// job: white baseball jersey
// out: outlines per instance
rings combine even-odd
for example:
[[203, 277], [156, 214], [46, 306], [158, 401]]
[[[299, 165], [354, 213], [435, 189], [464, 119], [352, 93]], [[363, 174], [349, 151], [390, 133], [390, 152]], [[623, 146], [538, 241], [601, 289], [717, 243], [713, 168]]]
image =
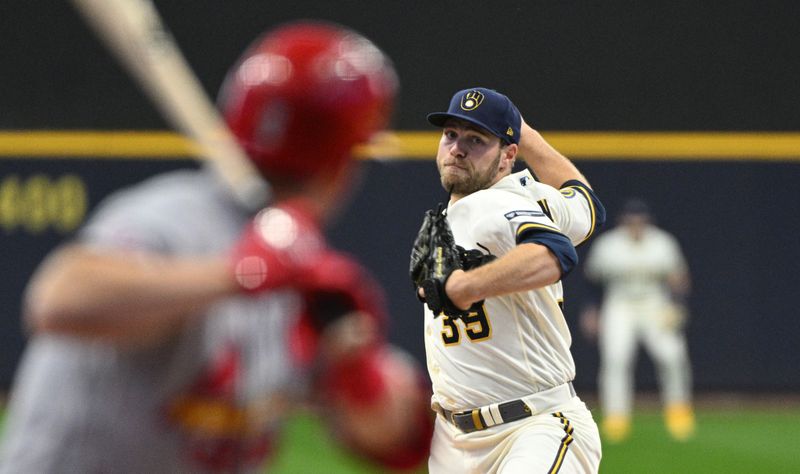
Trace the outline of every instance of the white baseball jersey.
[[596, 239], [587, 258], [585, 272], [590, 278], [606, 284], [606, 300], [629, 300], [640, 301], [646, 299], [669, 300], [669, 289], [665, 281], [669, 274], [686, 271], [686, 263], [676, 239], [668, 233], [652, 225], [646, 227], [640, 240], [634, 240], [623, 227], [618, 227], [603, 234]]
[[656, 363], [663, 402], [668, 403], [688, 403], [691, 397], [691, 371], [685, 335], [671, 321], [675, 317], [667, 279], [669, 274], [687, 271], [687, 265], [676, 238], [661, 229], [649, 224], [644, 230], [641, 239], [635, 241], [627, 230], [621, 226], [600, 235], [594, 243], [588, 255], [585, 270], [589, 278], [605, 285], [605, 294], [601, 313], [599, 343], [601, 362], [598, 382], [603, 413], [629, 416], [633, 408], [635, 356], [640, 341]]
[[[443, 315], [436, 317], [425, 305], [425, 337], [428, 368], [433, 386], [433, 404], [453, 411], [466, 410], [520, 397], [566, 383], [574, 379], [575, 367], [570, 351], [571, 336], [562, 312], [563, 292], [561, 281], [546, 287], [504, 296], [487, 298], [481, 310], [457, 321]], [[538, 182], [526, 170], [507, 176], [490, 188], [473, 193], [451, 204], [446, 211], [457, 244], [467, 249], [477, 249], [501, 257], [515, 247], [519, 233], [534, 230], [566, 235], [573, 244], [581, 243], [594, 232], [597, 217], [595, 205], [587, 190], [577, 183], [559, 190]]]

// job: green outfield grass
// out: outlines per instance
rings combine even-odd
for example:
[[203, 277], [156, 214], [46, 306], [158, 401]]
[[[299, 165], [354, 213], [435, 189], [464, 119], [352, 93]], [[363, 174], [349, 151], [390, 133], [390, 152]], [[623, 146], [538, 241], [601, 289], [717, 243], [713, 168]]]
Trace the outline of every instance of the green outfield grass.
[[[704, 409], [698, 412], [698, 428], [695, 437], [687, 442], [674, 442], [665, 431], [660, 414], [654, 411], [645, 411], [635, 414], [632, 437], [626, 442], [614, 445], [605, 444], [601, 473], [608, 474], [626, 473], [651, 474], [780, 472], [785, 473], [800, 472], [800, 408], [763, 409]], [[385, 472], [353, 457], [339, 449], [314, 418], [305, 413], [292, 418], [284, 435], [282, 449], [268, 471], [274, 474], [324, 473], [329, 474], [375, 474]], [[0, 431], [3, 416], [0, 411]]]
[[604, 454], [600, 473], [641, 473], [656, 474], [665, 473], [750, 473], [765, 472], [796, 473], [800, 471], [800, 409], [782, 410], [706, 410], [698, 412], [696, 436], [687, 442], [674, 442], [665, 431], [660, 413], [639, 413], [634, 420], [634, 430], [630, 439], [617, 445], [603, 444]]
[[[678, 442], [671, 439], [665, 430], [660, 413], [656, 411], [645, 411], [635, 414], [632, 437], [623, 443], [613, 445], [603, 443], [604, 454], [600, 472], [604, 474], [630, 473], [645, 474], [723, 473], [727, 474], [763, 472], [800, 473], [800, 408], [786, 409], [704, 409], [697, 413], [698, 428], [695, 437], [686, 442]], [[319, 424], [308, 416], [298, 416], [293, 420], [286, 435], [284, 449], [270, 473], [278, 472], [283, 474], [312, 472], [372, 474], [383, 472], [373, 467], [364, 465], [337, 450], [321, 429]]]
[[282, 447], [277, 457], [265, 472], [284, 474], [315, 473], [336, 474], [375, 474], [384, 472], [340, 449], [327, 434], [320, 422], [310, 415], [302, 414], [295, 416], [289, 424], [283, 436]]

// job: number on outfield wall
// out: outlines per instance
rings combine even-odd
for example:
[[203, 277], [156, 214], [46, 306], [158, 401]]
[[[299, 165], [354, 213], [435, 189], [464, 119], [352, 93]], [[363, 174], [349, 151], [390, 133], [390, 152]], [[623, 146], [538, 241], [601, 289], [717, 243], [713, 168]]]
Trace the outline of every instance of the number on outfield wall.
[[81, 224], [87, 212], [88, 198], [85, 184], [80, 177], [70, 174], [55, 178], [40, 174], [23, 179], [16, 175], [6, 175], [0, 183], [0, 225], [7, 235], [21, 229], [31, 234], [40, 234], [50, 229], [60, 233], [69, 233]]
[[[461, 320], [464, 325], [464, 332], [471, 342], [477, 342], [489, 339], [491, 336], [491, 325], [485, 311], [485, 307], [481, 306], [477, 311], [472, 311], [467, 315], [462, 317]], [[445, 315], [442, 315], [443, 328], [441, 333], [443, 341], [445, 345], [451, 345], [458, 344], [461, 338], [460, 333], [460, 328], [455, 320]]]

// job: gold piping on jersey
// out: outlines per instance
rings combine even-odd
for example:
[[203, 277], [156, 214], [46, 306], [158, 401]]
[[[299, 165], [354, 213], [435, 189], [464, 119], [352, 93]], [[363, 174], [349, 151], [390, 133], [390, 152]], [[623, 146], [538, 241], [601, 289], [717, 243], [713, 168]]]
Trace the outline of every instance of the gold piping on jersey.
[[555, 459], [548, 473], [550, 474], [554, 474], [558, 472], [563, 464], [563, 461], [568, 449], [568, 447], [574, 440], [572, 434], [574, 430], [569, 421], [563, 416], [562, 412], [558, 412], [551, 415], [560, 419], [563, 425], [563, 428], [566, 434], [562, 439]]
[[537, 201], [537, 202], [542, 210], [543, 213], [552, 221], [554, 221], [552, 214], [549, 207], [549, 204], [546, 199], [541, 199]]
[[589, 231], [585, 237], [578, 245], [582, 244], [592, 236], [595, 230], [596, 224], [596, 211], [595, 206], [591, 197], [586, 190], [579, 186], [569, 186], [568, 188], [579, 191], [584, 196], [588, 203], [590, 208], [591, 219], [591, 223]]
[[526, 223], [522, 224], [517, 230], [516, 235], [518, 238], [520, 234], [529, 229], [543, 229], [551, 232], [555, 232], [559, 234], [563, 233], [557, 228], [538, 223]]

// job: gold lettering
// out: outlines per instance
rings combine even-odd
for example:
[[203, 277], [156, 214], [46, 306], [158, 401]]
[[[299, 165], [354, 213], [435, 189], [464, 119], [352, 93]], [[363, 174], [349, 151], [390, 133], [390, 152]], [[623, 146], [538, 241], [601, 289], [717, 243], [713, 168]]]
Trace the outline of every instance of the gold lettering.
[[77, 228], [81, 223], [86, 215], [88, 204], [87, 192], [84, 184], [80, 177], [70, 174], [61, 177], [56, 183], [56, 194], [59, 198], [60, 210], [59, 214], [53, 221], [55, 228], [64, 233], [70, 232]]
[[69, 233], [80, 225], [85, 217], [88, 206], [88, 198], [85, 184], [79, 176], [70, 173], [53, 180], [45, 174], [35, 174], [21, 182], [19, 175], [6, 175], [0, 182], [0, 226], [7, 235], [20, 229], [35, 235], [52, 229], [60, 233]]
[[24, 224], [25, 228], [32, 234], [40, 234], [45, 230], [48, 224], [48, 217], [46, 203], [46, 195], [50, 189], [50, 181], [48, 177], [43, 175], [34, 175], [27, 179], [24, 185], [23, 198], [24, 205], [23, 208]]
[[20, 186], [18, 177], [15, 175], [6, 176], [0, 184], [0, 224], [7, 235], [14, 231], [17, 225], [17, 211], [19, 202]]

